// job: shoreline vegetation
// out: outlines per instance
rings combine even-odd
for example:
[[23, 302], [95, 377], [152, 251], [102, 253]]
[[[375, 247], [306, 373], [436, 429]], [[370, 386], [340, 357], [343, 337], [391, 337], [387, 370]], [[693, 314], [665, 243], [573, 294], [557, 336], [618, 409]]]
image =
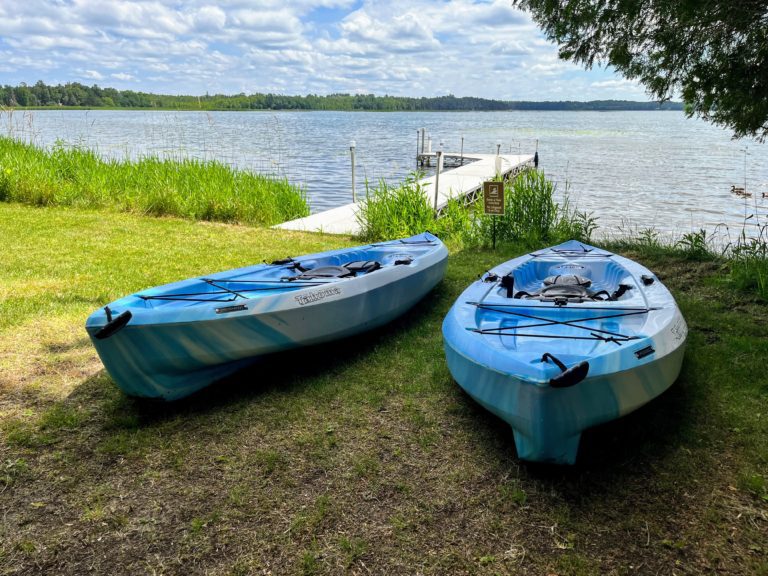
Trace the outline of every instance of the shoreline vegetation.
[[39, 206], [65, 206], [137, 213], [156, 216], [174, 216], [194, 220], [204, 220], [267, 226], [308, 215], [310, 211], [304, 191], [285, 180], [233, 168], [214, 160], [172, 159], [149, 156], [133, 160], [104, 159], [93, 151], [60, 143], [48, 150], [7, 137], [0, 137], [0, 201], [19, 202]]
[[[279, 355], [183, 401], [161, 405], [125, 397], [108, 378], [82, 327], [87, 314], [113, 299], [144, 287], [262, 261], [358, 244], [354, 238], [129, 214], [0, 202], [0, 226], [4, 241], [3, 273], [0, 277], [0, 496], [5, 512], [0, 521], [0, 573], [10, 574], [53, 573], [67, 575], [93, 573], [324, 574], [557, 574], [561, 576], [676, 572], [745, 575], [768, 574], [768, 427], [764, 362], [768, 354], [767, 305], [723, 282], [728, 265], [695, 242], [673, 248], [642, 239], [605, 246], [646, 264], [669, 286], [691, 328], [681, 377], [665, 394], [632, 414], [585, 433], [577, 466], [566, 468], [524, 464], [516, 459], [510, 428], [476, 404], [453, 382], [443, 357], [440, 326], [445, 313], [467, 284], [495, 264], [551, 243], [557, 225], [516, 240], [508, 236], [495, 249], [452, 243], [446, 279], [412, 312], [381, 329], [345, 341]], [[553, 222], [546, 187], [531, 175], [538, 198], [524, 201], [530, 211], [539, 205], [542, 222]]]
[[[361, 238], [273, 230], [265, 225], [292, 217], [275, 210], [306, 211], [301, 190], [218, 164], [151, 158], [133, 162], [105, 161], [91, 151], [58, 145], [47, 151], [9, 138], [0, 138], [0, 230], [5, 244], [0, 285], [0, 498], [7, 513], [0, 518], [0, 574], [163, 572], [225, 574], [476, 574], [556, 574], [564, 576], [666, 572], [672, 566], [681, 573], [768, 574], [768, 424], [763, 360], [768, 356], [768, 238], [742, 239], [726, 252], [715, 252], [705, 232], [685, 234], [675, 245], [666, 244], [651, 230], [621, 241], [591, 240], [598, 224], [592, 215], [555, 201], [554, 186], [540, 171], [527, 171], [506, 185], [507, 213], [496, 221], [497, 249], [491, 250], [494, 223], [475, 206], [452, 200], [436, 220], [414, 174], [399, 187], [382, 183], [369, 190], [360, 215], [366, 242], [430, 229], [443, 237], [451, 251], [445, 280], [411, 312], [387, 326], [349, 340], [280, 354], [180, 402], [165, 405], [128, 398], [111, 382], [82, 328], [88, 314], [110, 301], [146, 287], [281, 258], [360, 244]], [[449, 307], [468, 284], [497, 263], [570, 237], [592, 242], [644, 263], [671, 289], [691, 329], [680, 379], [663, 395], [631, 415], [585, 432], [577, 465], [568, 469], [520, 463], [509, 427], [476, 404], [453, 381], [445, 364], [439, 327]], [[247, 225], [200, 221], [218, 219]]]
[[[506, 186], [507, 214], [494, 223], [475, 206], [452, 200], [437, 221], [413, 176], [397, 187], [381, 183], [369, 190], [361, 215], [366, 242], [431, 230], [444, 238], [451, 251], [445, 280], [410, 313], [380, 329], [345, 341], [276, 355], [185, 400], [167, 405], [128, 398], [111, 382], [82, 328], [88, 314], [114, 299], [151, 286], [279, 258], [356, 245], [362, 239], [270, 229], [264, 226], [307, 213], [306, 198], [297, 188], [214, 163], [150, 158], [134, 162], [103, 160], [94, 152], [60, 144], [48, 150], [0, 137], [0, 232], [4, 240], [0, 289], [0, 469], [0, 571], [1, 575], [109, 573], [269, 574], [554, 574], [565, 576], [648, 573], [768, 575], [768, 393], [764, 369], [768, 347], [768, 234], [739, 238], [723, 252], [715, 249], [705, 231], [693, 232], [668, 245], [651, 228], [623, 240], [594, 239], [597, 219], [555, 199], [554, 186], [541, 172], [528, 171]], [[585, 433], [577, 465], [568, 469], [521, 463], [516, 457], [510, 428], [471, 400], [453, 381], [445, 364], [439, 327], [447, 311], [469, 282], [502, 261], [573, 237], [622, 253], [650, 267], [673, 293], [691, 329], [680, 379], [664, 394], [636, 412]]]
[[505, 214], [499, 218], [485, 215], [482, 210], [482, 199], [467, 205], [463, 198], [451, 198], [437, 219], [426, 195], [418, 183], [424, 174], [412, 173], [400, 186], [393, 186], [381, 181], [376, 188], [366, 190], [366, 200], [361, 203], [358, 218], [361, 229], [360, 240], [376, 241], [409, 236], [428, 229], [443, 239], [462, 247], [490, 247], [494, 234], [499, 242], [524, 242], [530, 244], [545, 242], [557, 243], [569, 239], [589, 240], [596, 227], [596, 219], [589, 214], [573, 210], [567, 200], [561, 205], [555, 201], [555, 186], [541, 170], [524, 170], [516, 178], [505, 182]]
[[[59, 206], [135, 213], [150, 216], [169, 216], [195, 220], [268, 226], [309, 215], [310, 209], [305, 192], [285, 179], [234, 169], [219, 162], [179, 158], [142, 157], [137, 160], [101, 158], [95, 151], [58, 143], [50, 150], [8, 137], [0, 136], [0, 202], [17, 202], [35, 206]], [[562, 204], [555, 202], [555, 185], [539, 170], [527, 170], [505, 185], [506, 214], [495, 221], [481, 212], [482, 200], [468, 205], [458, 198], [450, 200], [437, 219], [426, 197], [417, 184], [422, 174], [412, 173], [401, 185], [389, 185], [382, 180], [376, 187], [368, 187], [358, 217], [361, 227], [359, 240], [372, 242], [407, 236], [430, 230], [459, 249], [489, 247], [495, 234], [500, 243], [554, 244], [570, 239], [592, 242], [599, 218], [570, 205], [567, 189]], [[612, 241], [630, 250], [669, 250], [693, 261], [716, 260], [723, 262], [728, 271], [723, 281], [763, 301], [768, 301], [768, 225], [761, 225], [756, 234], [742, 232], [725, 246], [717, 246], [704, 229], [684, 234], [677, 241], [664, 241], [654, 229], [639, 230], [633, 237]]]
[[33, 85], [0, 86], [0, 106], [24, 109], [100, 109], [207, 111], [284, 110], [374, 111], [606, 111], [684, 110], [683, 102], [647, 102], [616, 100], [576, 101], [509, 101], [448, 95], [437, 97], [408, 97], [366, 94], [290, 95], [257, 93], [248, 95], [243, 93], [232, 95], [165, 95], [84, 85], [76, 82], [56, 85], [47, 85], [40, 80]]
[[428, 200], [417, 184], [421, 174], [413, 174], [397, 187], [382, 182], [368, 191], [358, 214], [362, 240], [375, 241], [407, 236], [429, 229], [443, 239], [460, 248], [484, 249], [491, 246], [494, 235], [500, 243], [546, 246], [573, 239], [652, 256], [661, 253], [694, 262], [717, 262], [721, 268], [720, 281], [735, 290], [763, 302], [768, 302], [768, 224], [763, 224], [746, 234], [747, 218], [741, 232], [726, 245], [721, 245], [704, 229], [683, 234], [679, 239], [665, 240], [656, 230], [649, 228], [636, 231], [633, 236], [615, 239], [594, 237], [598, 227], [598, 219], [594, 214], [579, 210], [570, 204], [567, 189], [562, 204], [555, 202], [555, 186], [540, 170], [527, 170], [505, 185], [505, 215], [496, 218], [484, 214], [482, 198], [469, 206], [459, 198], [449, 200], [440, 217], [436, 220]]

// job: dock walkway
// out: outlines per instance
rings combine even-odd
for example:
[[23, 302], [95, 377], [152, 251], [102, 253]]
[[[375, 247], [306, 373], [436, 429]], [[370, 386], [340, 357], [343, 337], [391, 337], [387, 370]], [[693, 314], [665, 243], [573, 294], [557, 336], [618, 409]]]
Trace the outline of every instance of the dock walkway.
[[[495, 178], [497, 154], [473, 154], [463, 153], [463, 157], [468, 163], [456, 168], [442, 171], [439, 176], [437, 206], [438, 212], [445, 206], [450, 198], [462, 197], [471, 202], [481, 189], [483, 182]], [[358, 219], [359, 203], [351, 203], [277, 225], [274, 227], [289, 230], [319, 232], [331, 234], [357, 234], [361, 231]], [[523, 155], [501, 154], [501, 176], [512, 177], [525, 168], [533, 165], [534, 155]], [[431, 205], [435, 202], [435, 188], [436, 174], [418, 181]], [[460, 154], [448, 153], [443, 156], [455, 158]]]

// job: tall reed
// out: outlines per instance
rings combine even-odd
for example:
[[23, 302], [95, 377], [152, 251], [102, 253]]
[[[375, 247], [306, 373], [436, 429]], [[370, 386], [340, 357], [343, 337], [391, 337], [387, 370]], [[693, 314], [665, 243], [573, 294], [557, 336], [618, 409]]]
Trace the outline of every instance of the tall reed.
[[743, 291], [755, 294], [760, 299], [768, 302], [768, 225], [763, 225], [759, 228], [757, 236], [748, 237], [743, 229], [736, 243], [729, 248], [730, 262], [730, 268], [729, 279], [734, 286]]
[[498, 241], [537, 243], [541, 241], [573, 238], [586, 240], [595, 228], [594, 219], [587, 215], [578, 213], [556, 203], [554, 199], [554, 185], [540, 171], [524, 171], [513, 181], [505, 185], [506, 210], [503, 216], [494, 217], [485, 215], [482, 210], [482, 200], [472, 205], [465, 205], [461, 198], [451, 199], [436, 218], [426, 194], [418, 182], [420, 174], [411, 174], [401, 186], [391, 186], [382, 181], [375, 190], [370, 190], [358, 213], [362, 238], [369, 240], [389, 239], [417, 233], [428, 229], [445, 239], [452, 239], [464, 245], [478, 246], [491, 244], [495, 226]]
[[421, 173], [414, 173], [409, 175], [403, 183], [395, 187], [382, 179], [375, 188], [367, 187], [365, 200], [360, 203], [357, 219], [361, 229], [360, 238], [372, 241], [403, 237], [422, 232], [433, 227], [435, 222], [433, 211], [429, 205], [423, 188], [419, 183]]
[[174, 216], [191, 219], [269, 225], [307, 215], [309, 208], [304, 192], [287, 181], [231, 168], [219, 162], [188, 159], [172, 160], [149, 156], [136, 161], [104, 159], [90, 150], [56, 144], [50, 151], [8, 138], [0, 137], [0, 200], [21, 202], [36, 205], [55, 205], [126, 211], [162, 216]]

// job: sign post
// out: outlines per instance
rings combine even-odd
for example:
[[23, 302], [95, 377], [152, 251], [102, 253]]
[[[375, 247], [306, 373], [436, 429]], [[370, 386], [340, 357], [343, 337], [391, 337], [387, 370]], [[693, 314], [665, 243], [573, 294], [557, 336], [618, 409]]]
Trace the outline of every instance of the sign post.
[[496, 216], [504, 214], [504, 183], [496, 181], [488, 181], [483, 183], [484, 214], [492, 216], [492, 236], [493, 248], [495, 251], [496, 239]]

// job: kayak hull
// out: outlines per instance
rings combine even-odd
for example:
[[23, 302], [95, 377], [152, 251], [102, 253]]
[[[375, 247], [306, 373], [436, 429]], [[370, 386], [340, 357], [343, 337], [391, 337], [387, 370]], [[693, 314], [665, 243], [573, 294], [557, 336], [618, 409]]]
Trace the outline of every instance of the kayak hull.
[[[443, 324], [444, 346], [448, 366], [455, 380], [473, 399], [512, 426], [518, 457], [524, 460], [562, 464], [575, 464], [581, 435], [584, 430], [630, 413], [664, 392], [678, 377], [683, 360], [687, 327], [671, 295], [652, 273], [638, 264], [612, 254], [603, 258], [567, 253], [573, 242], [556, 247], [567, 252], [522, 257], [498, 266], [466, 290], [453, 306]], [[606, 276], [615, 282], [614, 266], [622, 268], [621, 283], [633, 286], [626, 290], [629, 294], [615, 301], [555, 303], [507, 296], [506, 290], [487, 280], [492, 273], [500, 277], [522, 271], [516, 278], [529, 291], [532, 284], [529, 268], [532, 259], [543, 270], [563, 264], [583, 266], [587, 271], [601, 267], [612, 272]], [[545, 354], [551, 354], [571, 368], [585, 362], [589, 368], [584, 379], [562, 387], [552, 385], [562, 370], [548, 360], [541, 360]], [[654, 279], [646, 285], [642, 277]]]
[[582, 432], [587, 429], [623, 416], [642, 406], [669, 388], [679, 374], [684, 354], [684, 345], [662, 359], [636, 368], [585, 380], [576, 386], [563, 389], [539, 386], [508, 374], [500, 373], [478, 364], [446, 343], [445, 350], [448, 366], [454, 378], [472, 398], [486, 409], [508, 423], [512, 428], [518, 457], [523, 460], [563, 464], [575, 464]]
[[[95, 337], [108, 322], [104, 310], [95, 311], [86, 323], [86, 328], [102, 361], [113, 380], [129, 395], [174, 400], [184, 397], [229, 375], [271, 353], [340, 339], [384, 325], [406, 312], [428, 293], [443, 277], [447, 261], [447, 250], [435, 236], [421, 235], [407, 240], [418, 244], [412, 245], [384, 243], [363, 251], [359, 248], [305, 256], [294, 261], [311, 263], [316, 270], [330, 263], [337, 265], [364, 257], [378, 256], [383, 265], [377, 270], [349, 278], [309, 280], [306, 287], [286, 284], [285, 291], [243, 292], [245, 297], [223, 302], [219, 300], [202, 302], [165, 300], [167, 294], [188, 296], [190, 281], [158, 287], [111, 303], [112, 315], [130, 310], [133, 316], [126, 326], [107, 338]], [[261, 265], [211, 276], [218, 285], [231, 286], [218, 278], [237, 278], [237, 287], [269, 274], [298, 274], [288, 265], [279, 266]], [[284, 288], [282, 282], [271, 280], [267, 287]], [[148, 295], [158, 300], [141, 300]]]

